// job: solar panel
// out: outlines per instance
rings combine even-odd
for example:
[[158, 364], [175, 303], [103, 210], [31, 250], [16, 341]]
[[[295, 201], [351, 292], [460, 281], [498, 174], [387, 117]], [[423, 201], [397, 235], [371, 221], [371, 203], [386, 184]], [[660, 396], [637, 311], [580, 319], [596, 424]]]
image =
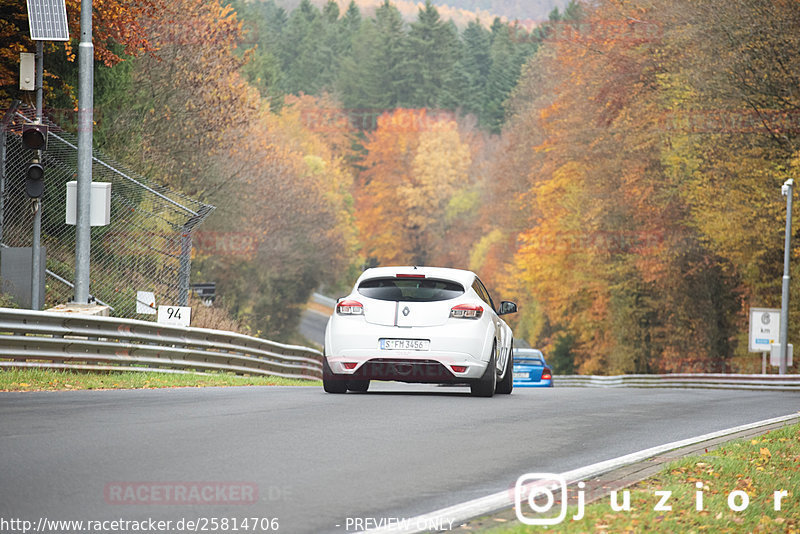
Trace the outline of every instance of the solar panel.
[[69, 33], [67, 20], [65, 0], [27, 0], [27, 4], [31, 38], [32, 40], [69, 41]]

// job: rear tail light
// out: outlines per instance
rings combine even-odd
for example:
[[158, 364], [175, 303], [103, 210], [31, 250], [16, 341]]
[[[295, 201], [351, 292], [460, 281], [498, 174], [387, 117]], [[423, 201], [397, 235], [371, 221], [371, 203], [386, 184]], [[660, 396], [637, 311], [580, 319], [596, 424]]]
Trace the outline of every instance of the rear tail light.
[[551, 380], [552, 378], [552, 374], [550, 369], [548, 368], [544, 368], [542, 374], [541, 379], [544, 380]]
[[354, 300], [343, 300], [337, 304], [336, 308], [337, 314], [342, 315], [364, 315], [363, 306], [360, 302]]
[[356, 368], [357, 364], [356, 362], [346, 362], [348, 363], [343, 363], [344, 368], [347, 370], [352, 370]]
[[462, 373], [466, 372], [467, 368], [467, 366], [461, 366], [453, 365], [452, 368], [455, 373]]
[[450, 318], [474, 319], [478, 319], [482, 316], [483, 312], [483, 308], [477, 305], [464, 304], [453, 307], [451, 310]]

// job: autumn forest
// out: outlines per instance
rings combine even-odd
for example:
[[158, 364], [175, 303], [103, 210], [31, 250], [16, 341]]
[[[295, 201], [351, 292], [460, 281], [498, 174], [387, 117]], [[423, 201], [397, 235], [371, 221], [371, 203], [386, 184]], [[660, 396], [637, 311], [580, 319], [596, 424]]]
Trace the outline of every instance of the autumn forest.
[[[218, 207], [202, 231], [245, 236], [256, 245], [234, 254], [196, 253], [192, 278], [217, 281], [220, 306], [253, 333], [284, 340], [312, 291], [320, 287], [334, 297], [346, 290], [364, 266], [402, 264], [446, 266], [473, 269], [497, 297], [517, 301], [521, 312], [511, 319], [516, 336], [545, 351], [556, 373], [749, 372], [760, 370], [760, 356], [747, 353], [748, 307], [780, 307], [785, 205], [779, 189], [786, 179], [800, 176], [800, 6], [794, 0], [603, 0], [573, 3], [537, 23], [480, 17], [458, 25], [428, 1], [410, 21], [388, 0], [368, 11], [354, 1], [301, 2], [289, 10], [270, 0], [94, 0], [96, 146], [149, 177]], [[31, 51], [24, 0], [0, 0], [0, 101], [27, 97], [18, 91], [18, 52]], [[77, 93], [76, 44], [47, 44], [45, 81], [49, 108], [66, 110], [75, 108]], [[66, 0], [72, 35], [77, 35], [79, 0]], [[800, 297], [793, 282], [791, 315], [800, 317]], [[790, 343], [800, 330], [790, 327]]]

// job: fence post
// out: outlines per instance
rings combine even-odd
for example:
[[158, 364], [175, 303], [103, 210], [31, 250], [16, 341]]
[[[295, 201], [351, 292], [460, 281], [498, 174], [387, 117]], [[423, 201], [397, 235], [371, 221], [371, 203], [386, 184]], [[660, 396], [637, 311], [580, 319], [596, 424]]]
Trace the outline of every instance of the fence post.
[[179, 271], [179, 287], [178, 304], [181, 306], [188, 306], [188, 296], [190, 281], [191, 259], [192, 242], [190, 230], [188, 230], [184, 227], [181, 237], [181, 247]]

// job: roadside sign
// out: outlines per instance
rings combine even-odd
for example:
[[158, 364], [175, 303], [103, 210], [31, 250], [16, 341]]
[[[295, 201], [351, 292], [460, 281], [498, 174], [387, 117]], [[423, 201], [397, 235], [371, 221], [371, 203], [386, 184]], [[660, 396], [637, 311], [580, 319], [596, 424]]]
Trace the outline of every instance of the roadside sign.
[[772, 344], [779, 343], [780, 337], [781, 309], [750, 308], [749, 348], [749, 352], [758, 352], [762, 353], [769, 352]]
[[172, 306], [158, 305], [157, 323], [174, 326], [182, 326], [187, 327], [190, 325], [191, 311], [191, 307]]

